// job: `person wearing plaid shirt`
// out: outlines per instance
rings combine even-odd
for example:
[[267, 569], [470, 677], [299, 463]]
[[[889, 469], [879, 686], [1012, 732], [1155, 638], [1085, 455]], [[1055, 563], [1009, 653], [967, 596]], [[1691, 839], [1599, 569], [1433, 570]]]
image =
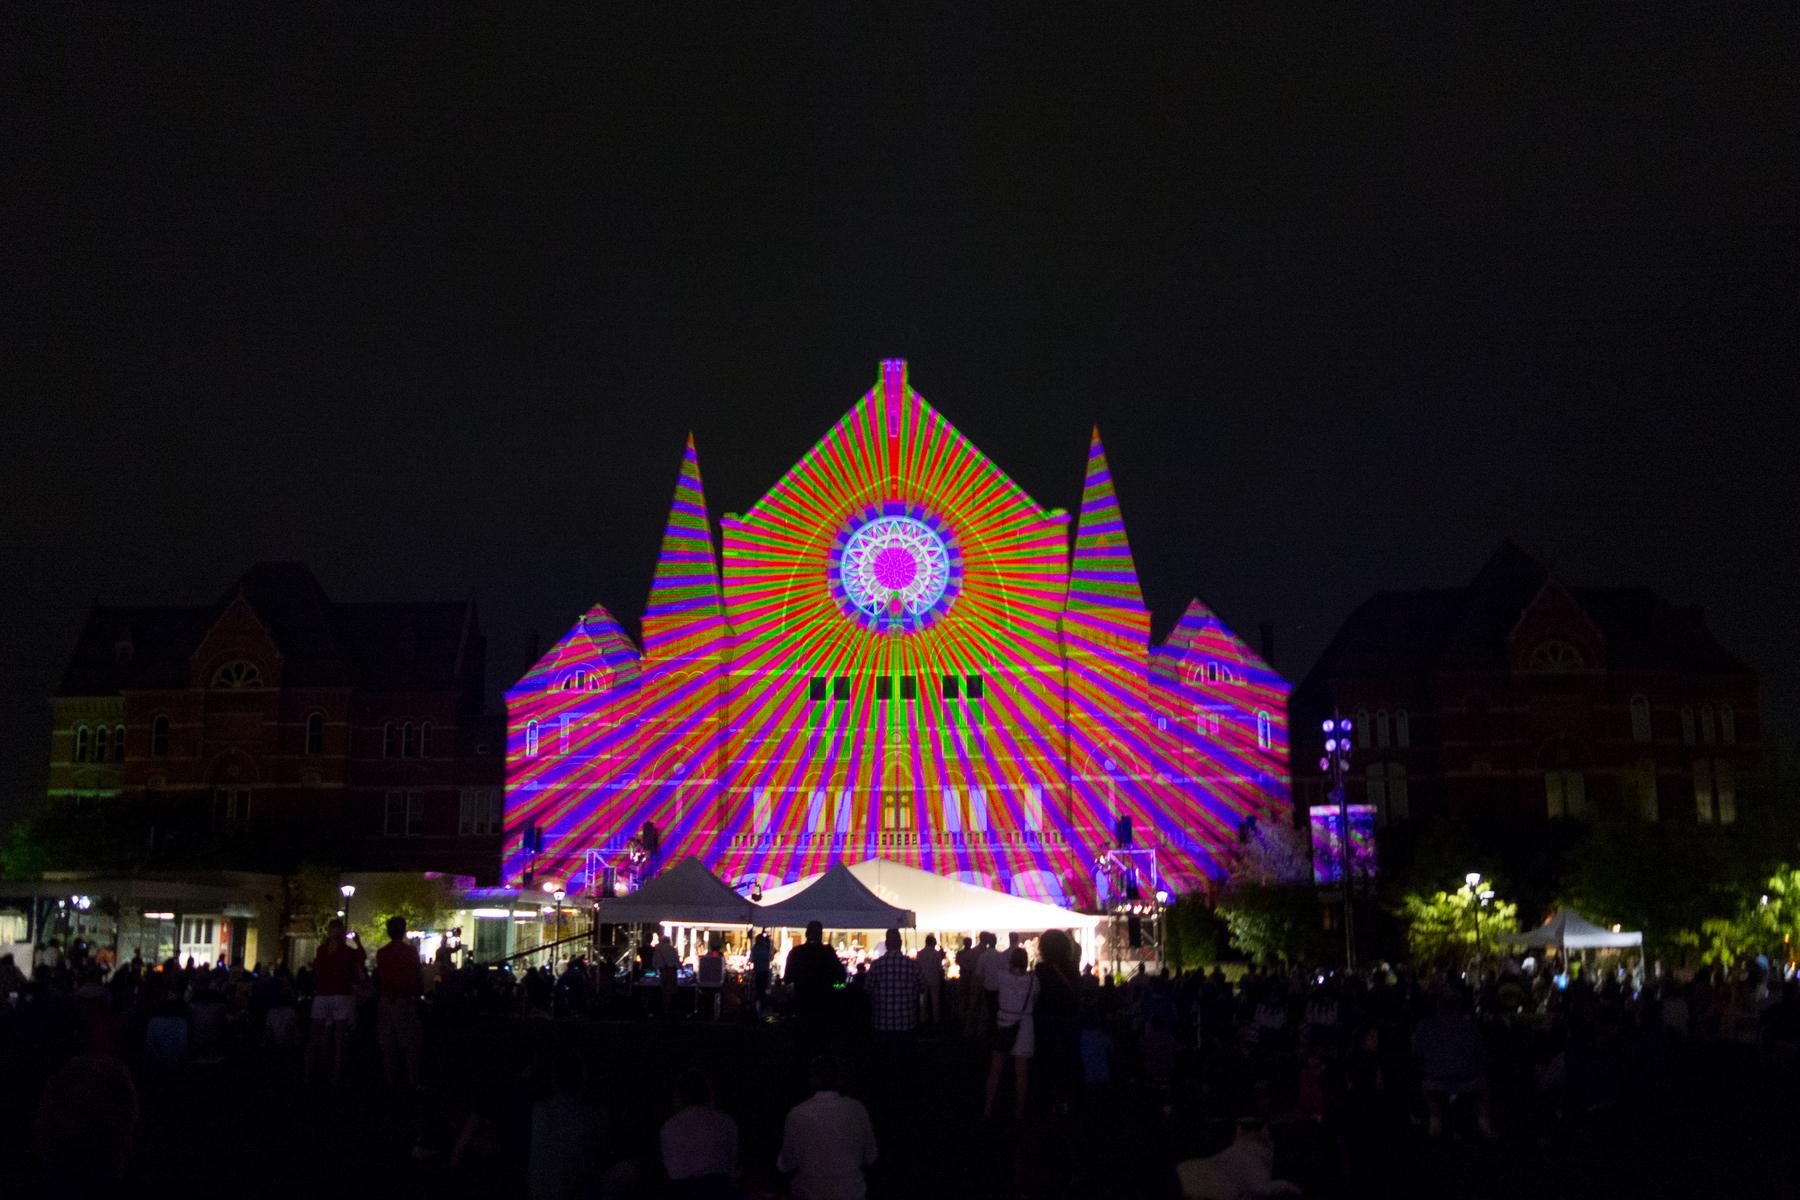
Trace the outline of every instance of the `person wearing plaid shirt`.
[[918, 999], [923, 990], [923, 979], [917, 963], [902, 952], [899, 929], [888, 929], [886, 952], [869, 967], [865, 986], [870, 998], [872, 1028], [878, 1032], [909, 1032], [916, 1028], [918, 1016]]
[[903, 951], [899, 929], [888, 929], [886, 933], [886, 952], [869, 967], [865, 985], [870, 1003], [871, 1024], [876, 1045], [874, 1080], [876, 1094], [896, 1103], [902, 1102], [909, 1083], [918, 1015], [919, 998], [923, 990], [923, 978], [917, 963]]

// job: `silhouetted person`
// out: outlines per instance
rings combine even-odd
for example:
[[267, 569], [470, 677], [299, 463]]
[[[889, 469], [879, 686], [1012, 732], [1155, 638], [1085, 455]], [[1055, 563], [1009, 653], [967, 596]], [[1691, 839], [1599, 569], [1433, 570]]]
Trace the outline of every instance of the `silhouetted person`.
[[705, 1075], [695, 1068], [682, 1073], [676, 1088], [678, 1111], [661, 1127], [660, 1142], [665, 1170], [672, 1184], [672, 1194], [685, 1200], [723, 1200], [731, 1195], [738, 1164], [738, 1129], [734, 1120], [713, 1107], [712, 1089]]
[[796, 1022], [796, 1048], [802, 1062], [810, 1062], [815, 1056], [830, 1053], [832, 1021], [835, 1005], [834, 989], [846, 978], [845, 966], [833, 949], [824, 943], [821, 922], [813, 921], [806, 926], [805, 942], [791, 951], [787, 958], [785, 980], [794, 990], [793, 1006]]
[[362, 966], [362, 954], [347, 943], [343, 919], [333, 918], [327, 928], [327, 935], [316, 953], [313, 965], [314, 996], [311, 1013], [311, 1034], [304, 1077], [310, 1082], [320, 1060], [328, 1054], [332, 1060], [332, 1084], [341, 1084], [344, 1062], [355, 1018], [355, 1001], [353, 990]]
[[404, 1063], [404, 1081], [408, 1087], [417, 1086], [423, 1039], [419, 1021], [418, 1002], [422, 987], [422, 969], [416, 945], [406, 939], [406, 922], [401, 916], [388, 918], [385, 926], [389, 941], [376, 955], [379, 981], [378, 1027], [387, 1084], [392, 1089], [400, 1084], [397, 1059]]
[[877, 1147], [867, 1109], [858, 1101], [838, 1094], [839, 1074], [837, 1059], [823, 1054], [812, 1061], [809, 1076], [815, 1095], [790, 1110], [785, 1121], [782, 1146], [777, 1162], [778, 1170], [794, 1173], [791, 1191], [796, 1200], [862, 1200], [867, 1193], [863, 1170], [876, 1161]]

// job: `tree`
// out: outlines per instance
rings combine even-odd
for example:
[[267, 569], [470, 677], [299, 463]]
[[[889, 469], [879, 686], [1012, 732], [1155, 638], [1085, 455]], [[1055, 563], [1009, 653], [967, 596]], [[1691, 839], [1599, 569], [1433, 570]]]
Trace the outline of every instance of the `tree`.
[[1217, 959], [1222, 934], [1226, 933], [1226, 924], [1201, 894], [1179, 896], [1164, 912], [1164, 950], [1169, 963], [1184, 970], [1211, 966]]
[[1793, 962], [1796, 943], [1800, 938], [1800, 871], [1784, 863], [1766, 880], [1764, 892], [1753, 898], [1747, 898], [1731, 917], [1708, 920], [1702, 924], [1704, 962], [1731, 968], [1740, 960], [1766, 953], [1773, 961]]
[[368, 947], [378, 947], [386, 941], [385, 925], [390, 918], [399, 917], [410, 931], [428, 929], [438, 922], [446, 909], [446, 897], [441, 879], [406, 873], [392, 873], [379, 876], [365, 891], [358, 894], [358, 910], [367, 918], [358, 922], [356, 928], [359, 937]]
[[1482, 903], [1479, 884], [1465, 885], [1453, 892], [1438, 892], [1426, 898], [1412, 892], [1402, 898], [1400, 915], [1405, 926], [1409, 951], [1417, 965], [1460, 971], [1472, 959], [1501, 952], [1507, 936], [1517, 931], [1516, 905], [1498, 900]]
[[1227, 925], [1233, 944], [1259, 964], [1302, 961], [1314, 954], [1321, 931], [1320, 910], [1315, 891], [1309, 886], [1246, 882], [1234, 885], [1218, 908]]

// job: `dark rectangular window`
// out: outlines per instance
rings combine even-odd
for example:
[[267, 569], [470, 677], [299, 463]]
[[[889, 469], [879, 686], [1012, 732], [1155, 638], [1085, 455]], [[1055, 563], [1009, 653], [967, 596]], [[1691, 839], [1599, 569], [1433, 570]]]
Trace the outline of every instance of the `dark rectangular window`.
[[838, 676], [833, 679], [832, 697], [834, 701], [846, 701], [850, 700], [851, 681], [849, 676]]
[[944, 675], [942, 679], [942, 696], [946, 699], [957, 699], [960, 691], [960, 677], [952, 675]]
[[892, 699], [893, 685], [893, 677], [886, 675], [875, 676], [875, 699], [884, 701]]
[[978, 675], [973, 675], [966, 678], [965, 695], [967, 699], [974, 700], [982, 699], [984, 694], [983, 677]]
[[809, 699], [816, 702], [825, 701], [828, 697], [828, 677], [816, 676], [811, 678], [809, 686]]
[[914, 701], [917, 697], [917, 681], [915, 676], [909, 675], [900, 676], [900, 698], [904, 701]]
[[423, 835], [424, 813], [423, 792], [414, 791], [407, 794], [406, 823], [406, 836], [412, 837]]
[[384, 835], [390, 837], [404, 836], [405, 831], [407, 800], [407, 793], [400, 791], [391, 791], [386, 794], [384, 821]]

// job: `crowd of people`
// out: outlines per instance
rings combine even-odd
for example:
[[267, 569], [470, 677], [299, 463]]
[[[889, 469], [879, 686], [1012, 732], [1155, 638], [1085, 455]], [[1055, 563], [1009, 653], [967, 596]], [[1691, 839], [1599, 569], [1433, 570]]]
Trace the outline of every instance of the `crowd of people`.
[[[1752, 964], [1737, 976], [1556, 972], [1528, 963], [1464, 976], [1279, 970], [1098, 974], [1064, 932], [964, 938], [953, 953], [929, 936], [914, 954], [888, 929], [879, 954], [848, 963], [815, 922], [779, 963], [766, 936], [754, 942], [743, 979], [699, 953], [689, 1006], [678, 1005], [679, 956], [667, 936], [647, 941], [641, 954], [578, 956], [552, 970], [425, 963], [397, 919], [373, 956], [333, 921], [312, 962], [297, 970], [132, 961], [113, 967], [75, 955], [34, 964], [31, 976], [0, 958], [0, 1005], [13, 1043], [62, 1056], [38, 1103], [38, 1143], [46, 1163], [68, 1156], [68, 1130], [81, 1129], [83, 1162], [104, 1177], [124, 1169], [138, 1108], [133, 1074], [219, 1060], [233, 1045], [286, 1055], [302, 1086], [341, 1088], [357, 1034], [378, 1046], [382, 1080], [396, 1095], [415, 1092], [426, 1077], [422, 1009], [451, 1015], [731, 1020], [778, 1027], [791, 1042], [792, 1076], [770, 1084], [777, 1095], [805, 1096], [787, 1112], [778, 1153], [746, 1163], [735, 1118], [718, 1108], [705, 1072], [680, 1071], [653, 1162], [606, 1146], [579, 1057], [538, 1065], [509, 1144], [498, 1112], [474, 1103], [436, 1132], [422, 1127], [414, 1156], [446, 1161], [512, 1152], [525, 1161], [532, 1200], [591, 1195], [608, 1172], [696, 1197], [740, 1196], [750, 1185], [803, 1200], [861, 1196], [886, 1115], [928, 1103], [963, 1104], [998, 1132], [1022, 1123], [1077, 1120], [1122, 1091], [1153, 1098], [1180, 1144], [1178, 1176], [1187, 1195], [1390, 1194], [1418, 1146], [1438, 1137], [1544, 1145], [1572, 1137], [1709, 1045], [1744, 1048], [1787, 1067], [1800, 1065], [1800, 983]], [[970, 1094], [946, 1101], [942, 1079], [920, 1079], [920, 1038], [970, 1063]]]

